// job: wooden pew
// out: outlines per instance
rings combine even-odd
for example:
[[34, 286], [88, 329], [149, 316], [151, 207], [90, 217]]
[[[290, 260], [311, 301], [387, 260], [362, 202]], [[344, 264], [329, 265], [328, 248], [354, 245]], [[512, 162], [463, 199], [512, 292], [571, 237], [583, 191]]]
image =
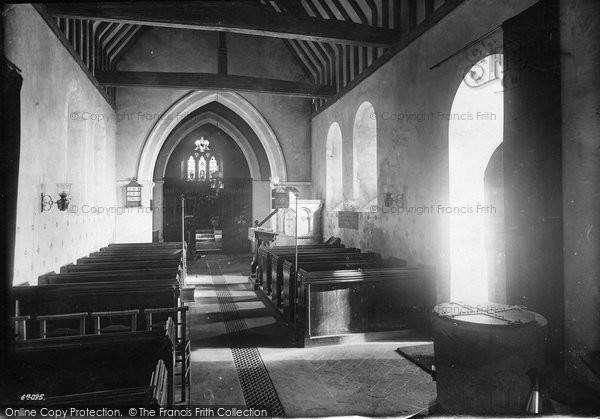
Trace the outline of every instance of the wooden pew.
[[[273, 258], [279, 255], [288, 255], [295, 254], [295, 249], [280, 249], [272, 248], [266, 255], [266, 262], [264, 268], [264, 282], [263, 286], [266, 290], [267, 295], [271, 294], [273, 287], [273, 280], [277, 278], [273, 276]], [[302, 255], [339, 254], [360, 253], [360, 249], [355, 248], [335, 247], [326, 247], [322, 248], [318, 248], [298, 249], [298, 254]], [[277, 262], [274, 266], [277, 267]]]
[[108, 255], [113, 254], [131, 254], [136, 253], [164, 255], [181, 254], [183, 249], [179, 248], [167, 248], [145, 247], [138, 247], [124, 248], [126, 247], [116, 248], [105, 247], [94, 253], [95, 254], [104, 254]]
[[30, 340], [14, 342], [10, 355], [9, 369], [5, 375], [10, 381], [6, 387], [8, 400], [15, 405], [23, 405], [21, 394], [43, 393], [45, 399], [37, 404], [45, 406], [59, 406], [63, 405], [78, 406], [119, 407], [126, 406], [140, 407], [173, 406], [173, 348], [172, 337], [164, 330], [156, 330], [108, 335], [97, 335], [53, 338], [41, 340]]
[[93, 253], [88, 257], [77, 259], [77, 264], [95, 263], [102, 262], [124, 262], [147, 261], [175, 261], [179, 262], [181, 259], [181, 251], [176, 252], [178, 253], [165, 255], [166, 254], [122, 254], [118, 253], [114, 254], [105, 254], [102, 252], [97, 252]]
[[433, 269], [423, 267], [418, 269], [398, 268], [383, 268], [356, 270], [307, 271], [301, 268], [297, 272], [297, 302], [295, 318], [296, 341], [305, 346], [317, 343], [342, 341], [344, 336], [351, 334], [368, 334], [372, 332], [396, 332], [429, 327], [429, 314], [436, 301], [436, 291]]
[[38, 279], [38, 285], [76, 283], [82, 282], [111, 281], [136, 280], [153, 280], [162, 279], [171, 280], [179, 275], [173, 268], [156, 268], [154, 269], [135, 269], [87, 271], [81, 272], [51, 273], [40, 276]]
[[[295, 249], [295, 246], [261, 246], [258, 250], [257, 271], [256, 269], [257, 283], [259, 285], [263, 285], [265, 281], [265, 272], [269, 271], [271, 266], [267, 266], [268, 260], [268, 256], [271, 250], [278, 249], [283, 250], [288, 249]], [[337, 241], [333, 241], [332, 244], [303, 245], [298, 246], [299, 249], [313, 249], [330, 248], [334, 247], [336, 248], [345, 246], [340, 244], [339, 240]]]
[[161, 243], [112, 243], [100, 250], [111, 249], [166, 249], [182, 249], [182, 242], [163, 242]]
[[83, 264], [61, 266], [61, 273], [70, 272], [100, 271], [117, 270], [146, 269], [166, 268], [179, 269], [181, 265], [179, 261], [172, 261], [151, 260], [147, 261], [129, 261], [125, 264], [123, 261], [117, 262], [104, 262], [90, 261]]
[[[346, 258], [336, 259], [319, 257], [319, 258], [304, 257], [298, 259], [300, 267], [308, 272], [314, 271], [335, 270], [352, 270], [365, 269], [381, 267], [405, 267], [407, 264], [395, 264], [388, 260], [381, 260], [378, 254], [372, 253], [362, 253], [358, 254], [351, 254]], [[294, 259], [286, 259], [283, 264], [281, 303], [284, 317], [294, 323], [295, 313], [295, 301], [297, 297], [296, 269]]]
[[[61, 348], [74, 342], [81, 347], [86, 345], [76, 339], [88, 339], [92, 336], [117, 336], [134, 339], [140, 336], [136, 329], [153, 328], [143, 322], [152, 317], [152, 312], [168, 310], [178, 312], [181, 249], [128, 246], [111, 247], [104, 252], [95, 252], [90, 257], [80, 260], [80, 265], [71, 265], [75, 269], [65, 268], [62, 274], [50, 274], [40, 277], [40, 283], [49, 284], [32, 287], [16, 287], [13, 293], [18, 309], [15, 323], [27, 323], [28, 327], [23, 327], [22, 339], [35, 336], [33, 326], [39, 323], [39, 339], [22, 341], [34, 346], [42, 342], [46, 345], [60, 343]], [[148, 387], [126, 387], [115, 390], [100, 390], [73, 394], [52, 396], [49, 403], [58, 405], [69, 400], [84, 403], [101, 400], [106, 401], [113, 393], [126, 394], [119, 400], [132, 400], [139, 406], [143, 399], [134, 399], [144, 394], [144, 400], [154, 400], [157, 405], [172, 404], [174, 362], [175, 351], [171, 350], [171, 360], [159, 360], [152, 372]], [[90, 336], [55, 338], [48, 330], [48, 323], [74, 320], [78, 322], [76, 335], [95, 333]], [[176, 333], [178, 329], [170, 317], [164, 324], [172, 338], [171, 348], [181, 347], [180, 340]], [[126, 327], [111, 320], [124, 317], [131, 319]], [[70, 328], [58, 328], [59, 332], [72, 333]], [[124, 368], [120, 367], [114, 372], [118, 377]], [[107, 335], [101, 333], [116, 331], [122, 333]], [[100, 341], [84, 340], [95, 345]], [[114, 359], [121, 363], [121, 357], [115, 355]], [[167, 388], [167, 376], [171, 376]], [[169, 374], [165, 373], [168, 364]], [[189, 366], [189, 349], [187, 362]], [[21, 345], [20, 349], [28, 347]]]
[[[284, 277], [283, 268], [285, 261], [295, 261], [295, 253], [276, 253], [271, 255], [271, 281], [273, 289], [271, 296], [273, 301], [278, 307], [282, 305], [282, 296], [284, 285]], [[324, 260], [335, 261], [364, 260], [380, 260], [380, 255], [371, 252], [361, 253], [356, 249], [346, 249], [352, 251], [329, 253], [298, 253], [298, 260], [304, 262]]]
[[[19, 306], [19, 315], [28, 315], [33, 319], [38, 316], [88, 312], [86, 313], [125, 310], [141, 310], [148, 308], [177, 307], [180, 290], [178, 281], [174, 279], [170, 280], [162, 279], [160, 280], [120, 281], [81, 283], [57, 284], [13, 288], [13, 295]], [[36, 337], [36, 332], [33, 327], [27, 327], [27, 336]], [[92, 333], [93, 326], [89, 318], [86, 327], [86, 333]], [[143, 328], [142, 318], [136, 327]]]

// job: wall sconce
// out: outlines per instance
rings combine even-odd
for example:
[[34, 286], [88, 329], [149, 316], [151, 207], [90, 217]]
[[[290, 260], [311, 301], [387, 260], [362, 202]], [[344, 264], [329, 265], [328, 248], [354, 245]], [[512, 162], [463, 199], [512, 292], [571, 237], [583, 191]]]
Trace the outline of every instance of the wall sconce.
[[386, 182], [383, 186], [384, 198], [384, 207], [391, 207], [395, 203], [396, 207], [404, 209], [407, 205], [407, 191], [408, 187], [405, 185], [402, 186], [402, 192], [397, 193], [394, 197], [394, 190], [396, 185], [390, 183], [390, 179], [388, 175]]
[[359, 203], [357, 201], [349, 199], [347, 199], [343, 201], [343, 211], [348, 211], [352, 212], [356, 211], [359, 207]]
[[59, 198], [57, 201], [53, 201], [52, 197], [41, 192], [41, 212], [49, 211], [55, 203], [59, 211], [67, 211], [70, 201], [68, 197], [70, 193], [71, 187], [71, 183], [58, 183], [57, 186]]

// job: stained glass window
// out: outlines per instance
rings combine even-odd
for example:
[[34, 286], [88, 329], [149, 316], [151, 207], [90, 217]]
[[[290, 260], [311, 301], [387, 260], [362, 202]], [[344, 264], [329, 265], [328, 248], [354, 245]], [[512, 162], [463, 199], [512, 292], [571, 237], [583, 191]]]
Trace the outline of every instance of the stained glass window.
[[187, 179], [190, 180], [194, 180], [196, 177], [196, 164], [195, 160], [193, 156], [190, 156], [187, 162]]
[[217, 170], [218, 172], [218, 165], [216, 160], [214, 156], [212, 156], [209, 161], [209, 178], [213, 179], [213, 175]]
[[199, 180], [201, 181], [205, 181], [206, 179], [206, 161], [204, 156], [201, 156], [199, 160]]
[[223, 188], [222, 178], [223, 168], [223, 163], [219, 158], [219, 154], [213, 154], [210, 148], [210, 141], [202, 137], [194, 142], [195, 147], [187, 160], [182, 161], [182, 167], [186, 167], [187, 171], [182, 174], [185, 179], [201, 182], [209, 182], [211, 188]]

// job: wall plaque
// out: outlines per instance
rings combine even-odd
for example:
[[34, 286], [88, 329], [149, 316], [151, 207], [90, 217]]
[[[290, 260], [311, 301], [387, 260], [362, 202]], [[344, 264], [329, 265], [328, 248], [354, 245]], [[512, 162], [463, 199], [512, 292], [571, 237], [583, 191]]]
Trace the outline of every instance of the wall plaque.
[[136, 207], [141, 205], [141, 185], [134, 180], [133, 180], [128, 184], [127, 184], [125, 188], [126, 196], [126, 207]]
[[338, 214], [338, 227], [348, 229], [358, 230], [358, 212], [348, 211], [339, 211]]

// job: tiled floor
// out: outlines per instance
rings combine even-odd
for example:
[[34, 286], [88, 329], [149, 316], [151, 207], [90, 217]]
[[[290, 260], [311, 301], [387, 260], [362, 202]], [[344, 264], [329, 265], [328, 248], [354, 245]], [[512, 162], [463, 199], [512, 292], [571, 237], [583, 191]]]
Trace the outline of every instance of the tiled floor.
[[[219, 267], [228, 288], [247, 327], [246, 344], [257, 347], [281, 402], [288, 417], [326, 416], [403, 416], [418, 413], [426, 414], [435, 401], [435, 384], [429, 375], [396, 353], [395, 349], [403, 344], [399, 342], [376, 342], [337, 346], [324, 346], [308, 348], [296, 348], [292, 342], [293, 331], [271, 307], [264, 304], [247, 282], [251, 257], [230, 257], [223, 255], [210, 255], [188, 263], [188, 283], [196, 286], [195, 303], [189, 303], [191, 308], [192, 370], [191, 404], [195, 406], [245, 405], [244, 398], [229, 345], [229, 341], [216, 295], [216, 289], [207, 263]], [[416, 342], [408, 342], [406, 346], [414, 346]]]

